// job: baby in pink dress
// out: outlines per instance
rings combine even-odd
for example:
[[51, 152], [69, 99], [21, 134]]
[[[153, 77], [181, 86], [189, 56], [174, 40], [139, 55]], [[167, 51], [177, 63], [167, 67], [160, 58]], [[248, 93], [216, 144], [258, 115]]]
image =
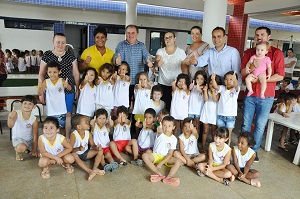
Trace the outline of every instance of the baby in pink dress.
[[[248, 62], [246, 66], [246, 70], [249, 75], [247, 76], [245, 80], [247, 89], [249, 91], [247, 95], [248, 97], [252, 95], [253, 94], [252, 85], [251, 83], [255, 81], [258, 77], [260, 84], [261, 82], [261, 92], [260, 97], [261, 99], [265, 99], [264, 93], [265, 93], [267, 85], [267, 79], [269, 79], [271, 75], [272, 71], [271, 65], [271, 61], [269, 57], [265, 56], [268, 52], [269, 44], [268, 42], [259, 42], [256, 46], [256, 55], [253, 55]], [[254, 69], [251, 74], [250, 65], [254, 63], [254, 60], [259, 60], [259, 66]], [[268, 74], [267, 76], [266, 71], [267, 69]]]

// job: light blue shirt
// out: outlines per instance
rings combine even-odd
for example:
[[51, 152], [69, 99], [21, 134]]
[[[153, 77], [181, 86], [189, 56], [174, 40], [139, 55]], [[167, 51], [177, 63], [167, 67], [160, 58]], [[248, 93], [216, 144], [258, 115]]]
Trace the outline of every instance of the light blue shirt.
[[126, 61], [129, 65], [130, 67], [130, 71], [131, 85], [134, 85], [136, 76], [138, 73], [144, 71], [144, 63], [146, 63], [149, 56], [151, 58], [149, 53], [146, 48], [145, 44], [137, 40], [135, 44], [131, 45], [126, 41], [128, 40], [124, 40], [117, 45], [114, 56], [114, 63], [119, 53], [122, 61]]
[[239, 85], [241, 85], [242, 80], [241, 77], [240, 70], [241, 64], [240, 55], [237, 49], [229, 46], [225, 45], [221, 51], [219, 53], [215, 47], [213, 48], [208, 49], [202, 56], [198, 57], [198, 65], [195, 67], [203, 67], [207, 65], [208, 65], [208, 71], [209, 75], [213, 74], [215, 70], [217, 75], [221, 76], [222, 80], [224, 79], [224, 76], [227, 72], [232, 71], [236, 71], [238, 78]]

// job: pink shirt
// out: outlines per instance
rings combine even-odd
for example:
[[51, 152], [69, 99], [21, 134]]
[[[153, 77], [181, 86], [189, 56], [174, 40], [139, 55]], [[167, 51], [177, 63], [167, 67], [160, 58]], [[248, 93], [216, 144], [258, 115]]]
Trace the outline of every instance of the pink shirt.
[[[260, 64], [252, 73], [253, 75], [258, 76], [260, 74], [266, 74], [266, 72], [267, 66], [271, 64], [271, 61], [269, 57], [265, 56], [264, 58], [260, 59]], [[250, 59], [251, 63], [253, 63], [253, 60], [256, 59], [256, 55], [253, 55]]]

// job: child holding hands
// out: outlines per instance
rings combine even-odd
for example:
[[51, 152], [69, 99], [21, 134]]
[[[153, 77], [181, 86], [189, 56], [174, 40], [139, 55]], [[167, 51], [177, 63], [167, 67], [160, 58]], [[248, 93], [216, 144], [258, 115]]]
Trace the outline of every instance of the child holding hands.
[[23, 160], [23, 153], [30, 150], [30, 154], [37, 157], [38, 128], [38, 122], [35, 117], [32, 113], [32, 111], [35, 107], [37, 103], [35, 96], [27, 95], [22, 98], [21, 103], [21, 110], [14, 110], [8, 115], [7, 124], [9, 128], [12, 128], [12, 143], [15, 148], [16, 156], [16, 160], [21, 161]]
[[[71, 133], [70, 138], [70, 143], [72, 147], [73, 145], [72, 155], [73, 155], [75, 159], [75, 163], [85, 171], [88, 173], [89, 177], [88, 176], [88, 181], [91, 181], [95, 176], [96, 175], [104, 175], [106, 171], [100, 170], [98, 168], [100, 163], [103, 157], [103, 151], [101, 145], [95, 145], [94, 141], [93, 140], [92, 134], [89, 132], [90, 126], [89, 122], [86, 116], [78, 114], [77, 114], [72, 117], [71, 124], [73, 129], [76, 129]], [[96, 158], [94, 160], [93, 169], [88, 168], [83, 161], [85, 161], [92, 158]]]
[[74, 157], [71, 155], [72, 147], [70, 143], [66, 140], [64, 136], [59, 133], [59, 123], [57, 119], [53, 117], [47, 117], [43, 123], [43, 133], [45, 134], [39, 136], [38, 143], [39, 150], [41, 155], [40, 159], [38, 163], [39, 167], [43, 168], [41, 175], [44, 179], [50, 178], [50, 173], [49, 166], [57, 164], [65, 168], [68, 173], [73, 173], [74, 169], [71, 165], [74, 161]]

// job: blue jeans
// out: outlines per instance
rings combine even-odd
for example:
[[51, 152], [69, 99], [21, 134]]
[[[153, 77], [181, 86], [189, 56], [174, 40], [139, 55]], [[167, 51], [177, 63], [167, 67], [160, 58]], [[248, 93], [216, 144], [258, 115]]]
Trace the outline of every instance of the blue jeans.
[[251, 96], [245, 98], [244, 103], [243, 120], [242, 131], [252, 132], [251, 131], [251, 127], [255, 114], [255, 126], [253, 135], [256, 142], [256, 144], [251, 148], [256, 152], [257, 152], [261, 144], [263, 135], [264, 134], [264, 130], [267, 123], [270, 112], [272, 106], [274, 101], [274, 97], [267, 97], [264, 99], [259, 98], [261, 97], [251, 97]]

